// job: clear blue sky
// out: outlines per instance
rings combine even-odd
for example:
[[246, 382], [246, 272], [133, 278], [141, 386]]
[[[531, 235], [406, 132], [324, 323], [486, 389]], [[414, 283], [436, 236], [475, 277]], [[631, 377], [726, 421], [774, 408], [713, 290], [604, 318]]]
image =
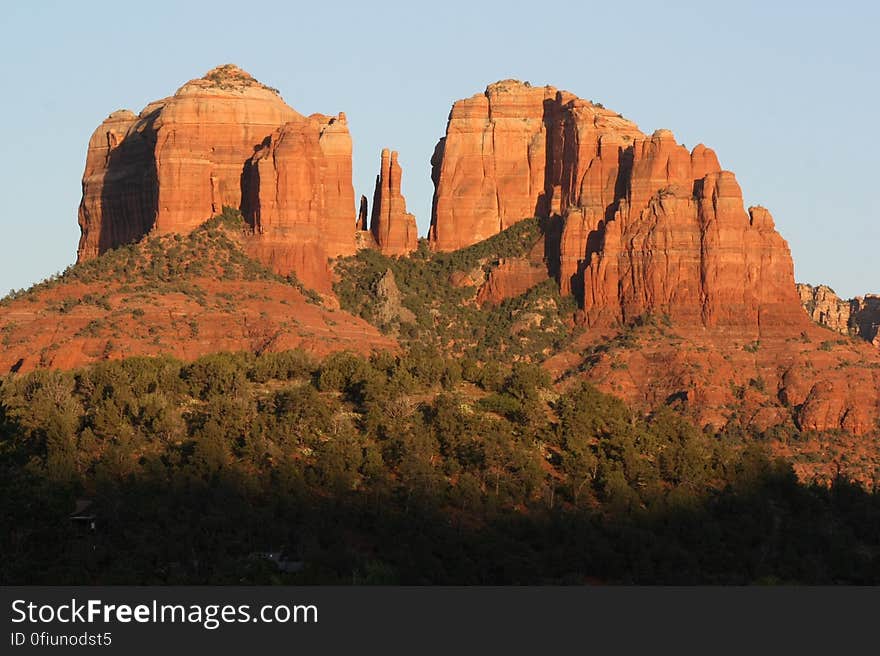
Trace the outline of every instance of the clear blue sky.
[[398, 149], [403, 170], [403, 191], [424, 235], [428, 226], [432, 189], [429, 159], [454, 100], [482, 91], [489, 82], [510, 77], [561, 87], [623, 113], [647, 132], [667, 127], [689, 148], [701, 141], [717, 151], [723, 167], [736, 172], [748, 204], [767, 205], [793, 252], [798, 281], [828, 283], [844, 296], [880, 291], [880, 224], [876, 122], [880, 100], [880, 10], [874, 2], [698, 2], [681, 4], [629, 2], [433, 2], [259, 2], [57, 2], [20, 0], [6, 3], [0, 16], [0, 64], [4, 88], [0, 110], [0, 177], [3, 187], [0, 292], [27, 286], [73, 263], [79, 233], [76, 216], [87, 143], [94, 128], [115, 108], [141, 109], [148, 101], [170, 95], [179, 85], [221, 63], [236, 63], [268, 85], [279, 88], [285, 100], [301, 113], [346, 111], [354, 139], [355, 193], [371, 195], [382, 146]]

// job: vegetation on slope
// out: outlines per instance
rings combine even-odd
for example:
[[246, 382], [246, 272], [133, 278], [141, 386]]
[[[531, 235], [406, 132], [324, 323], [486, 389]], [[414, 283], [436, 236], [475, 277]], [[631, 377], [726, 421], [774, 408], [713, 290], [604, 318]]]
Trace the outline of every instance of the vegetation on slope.
[[[49, 291], [67, 283], [98, 285], [110, 282], [120, 285], [123, 292], [182, 293], [202, 298], [205, 293], [194, 280], [206, 278], [225, 281], [240, 280], [270, 280], [293, 285], [305, 293], [310, 292], [302, 287], [295, 275], [279, 276], [259, 262], [250, 258], [243, 252], [237, 239], [247, 227], [242, 216], [237, 210], [226, 207], [222, 213], [207, 221], [188, 235], [174, 234], [147, 237], [140, 241], [109, 250], [94, 259], [70, 266], [63, 272], [25, 290], [13, 290], [0, 301], [0, 307], [20, 298], [36, 302], [42, 292]], [[87, 295], [81, 302], [90, 303]]]
[[64, 272], [27, 290], [12, 293], [0, 302], [0, 351], [4, 372], [11, 369], [56, 366], [141, 354], [176, 353], [203, 353], [211, 348], [211, 339], [226, 339], [225, 348], [264, 349], [277, 338], [307, 336], [313, 328], [336, 326], [325, 312], [303, 315], [293, 309], [299, 298], [294, 289], [316, 306], [324, 305], [320, 295], [302, 285], [295, 275], [279, 276], [244, 252], [247, 228], [239, 212], [228, 209], [188, 235], [149, 236], [142, 241], [108, 251], [94, 259], [70, 267]]
[[[578, 583], [590, 581], [653, 583], [880, 583], [880, 497], [839, 478], [831, 487], [799, 485], [788, 464], [767, 459], [756, 441], [745, 445], [735, 436], [704, 433], [665, 408], [646, 418], [584, 383], [561, 395], [552, 391], [541, 368], [521, 362], [493, 380], [482, 369], [446, 359], [428, 346], [397, 356], [379, 353], [368, 359], [341, 352], [319, 362], [298, 351], [260, 355], [211, 355], [188, 364], [166, 357], [107, 362], [76, 372], [41, 371], [0, 381], [0, 502], [7, 525], [1, 536], [0, 578], [7, 583]], [[91, 500], [95, 531], [69, 519], [78, 498]], [[259, 554], [280, 551], [302, 571], [284, 572]]]
[[[404, 344], [430, 343], [448, 352], [484, 360], [501, 357], [517, 360], [540, 361], [571, 338], [573, 331], [571, 316], [576, 308], [574, 298], [561, 296], [555, 282], [551, 278], [518, 297], [504, 300], [497, 306], [479, 306], [475, 299], [477, 288], [473, 286], [455, 287], [450, 279], [453, 274], [479, 269], [487, 273], [500, 259], [525, 256], [543, 235], [540, 219], [529, 219], [517, 223], [495, 236], [466, 248], [449, 253], [432, 253], [423, 239], [418, 251], [408, 258], [387, 257], [374, 250], [362, 250], [355, 256], [341, 260], [337, 265], [338, 280], [335, 290], [343, 309], [363, 318], [386, 332], [394, 332]], [[389, 270], [401, 295], [401, 305], [413, 315], [412, 321], [385, 317], [376, 301], [376, 287]]]
[[[491, 239], [455, 253], [432, 254], [423, 245], [412, 258], [389, 258], [370, 250], [339, 262], [337, 292], [344, 308], [399, 336], [401, 354], [375, 353], [370, 359], [341, 352], [318, 361], [302, 352], [215, 354], [187, 363], [168, 357], [110, 360], [75, 372], [40, 371], [0, 378], [0, 502], [8, 528], [0, 536], [0, 580], [9, 583], [710, 583], [880, 583], [880, 497], [839, 476], [829, 485], [799, 484], [789, 465], [764, 453], [769, 440], [797, 443], [800, 433], [755, 435], [733, 422], [723, 433], [699, 429], [665, 406], [647, 416], [581, 382], [560, 393], [537, 364], [572, 338], [573, 300], [561, 298], [552, 279], [496, 306], [476, 306], [476, 288], [452, 285], [453, 273], [491, 269], [501, 258], [522, 257], [541, 239], [541, 225], [527, 220]], [[245, 228], [238, 213], [227, 211], [190, 235], [155, 237], [105, 254], [14, 297], [47, 301], [41, 293], [66, 282], [88, 284], [89, 293], [72, 301], [117, 312], [101, 289], [111, 280], [140, 303], [151, 294], [180, 292], [208, 303], [199, 280], [272, 280], [303, 287], [293, 278], [281, 278], [241, 253], [236, 235]], [[633, 348], [653, 324], [631, 327], [585, 354], [577, 373], [595, 366], [603, 353]], [[375, 293], [391, 272], [403, 312], [383, 312]], [[86, 499], [95, 528], [70, 518], [78, 500]], [[285, 552], [283, 568], [262, 555]], [[53, 311], [69, 312], [64, 300]]]

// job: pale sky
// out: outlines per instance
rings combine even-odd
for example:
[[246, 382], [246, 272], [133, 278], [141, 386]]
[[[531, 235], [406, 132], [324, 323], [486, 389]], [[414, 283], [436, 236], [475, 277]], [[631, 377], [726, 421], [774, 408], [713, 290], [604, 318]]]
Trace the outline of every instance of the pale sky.
[[370, 197], [382, 147], [398, 149], [408, 209], [416, 214], [422, 236], [428, 229], [432, 190], [429, 160], [437, 139], [443, 135], [450, 105], [500, 79], [513, 78], [557, 86], [622, 113], [648, 132], [667, 127], [689, 148], [701, 142], [715, 149], [723, 167], [736, 173], [747, 203], [768, 206], [793, 252], [797, 281], [830, 284], [842, 297], [880, 291], [880, 210], [875, 152], [880, 151], [874, 124], [880, 99], [880, 10], [874, 2], [748, 2], [722, 3], [564, 2], [439, 2], [422, 6], [414, 2], [169, 2], [5, 2], [0, 17], [0, 64], [4, 86], [0, 108], [0, 172], [4, 201], [0, 247], [0, 294], [32, 284], [74, 262], [79, 231], [76, 220], [88, 138], [109, 112], [125, 107], [135, 111], [222, 63], [236, 63], [267, 85], [278, 88], [287, 102], [302, 114], [346, 112], [354, 143], [354, 192]]

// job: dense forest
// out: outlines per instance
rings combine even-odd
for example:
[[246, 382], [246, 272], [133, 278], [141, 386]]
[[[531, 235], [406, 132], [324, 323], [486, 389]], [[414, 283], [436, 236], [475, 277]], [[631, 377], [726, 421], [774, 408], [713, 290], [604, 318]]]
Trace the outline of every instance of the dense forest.
[[9, 375], [0, 381], [0, 499], [3, 521], [0, 579], [5, 584], [179, 583], [496, 584], [668, 583], [685, 584], [880, 583], [880, 496], [840, 476], [829, 485], [800, 484], [787, 463], [767, 457], [763, 435], [702, 431], [666, 407], [646, 416], [586, 384], [555, 392], [541, 367], [523, 362], [490, 365], [466, 355], [450, 360], [432, 345], [414, 343], [399, 354], [378, 353], [368, 358], [342, 352], [319, 361], [302, 352], [215, 354], [187, 364], [169, 357], [108, 361], [74, 372], [45, 371]]

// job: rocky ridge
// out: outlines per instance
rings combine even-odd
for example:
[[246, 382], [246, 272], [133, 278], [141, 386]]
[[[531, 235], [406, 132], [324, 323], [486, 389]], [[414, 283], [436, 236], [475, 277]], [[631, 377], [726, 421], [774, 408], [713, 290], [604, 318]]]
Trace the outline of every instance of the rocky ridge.
[[18, 373], [41, 368], [71, 369], [106, 360], [166, 354], [189, 360], [218, 351], [261, 353], [300, 348], [317, 355], [346, 350], [368, 354], [372, 349], [396, 351], [397, 343], [366, 322], [334, 307], [294, 279], [281, 277], [247, 256], [243, 248], [247, 240], [240, 216], [230, 221], [231, 226], [216, 225], [217, 219], [187, 235], [154, 235], [137, 243], [121, 247], [70, 268], [64, 274], [0, 302], [0, 371]]
[[858, 296], [848, 300], [843, 300], [827, 285], [814, 286], [806, 284], [798, 283], [797, 290], [804, 308], [813, 321], [843, 335], [859, 337], [880, 348], [880, 295], [868, 294], [864, 296]]
[[649, 312], [666, 314], [687, 324], [748, 326], [805, 325], [794, 290], [793, 269], [787, 243], [776, 233], [770, 213], [761, 207], [743, 209], [741, 192], [733, 174], [722, 170], [713, 151], [700, 144], [691, 151], [678, 144], [669, 130], [659, 130], [649, 137], [618, 113], [550, 86], [536, 87], [510, 79], [487, 86], [485, 92], [453, 104], [444, 138], [439, 142], [432, 161], [435, 190], [430, 239], [435, 250], [452, 250], [480, 241], [529, 216], [557, 218], [555, 242], [545, 255], [563, 290], [579, 297], [588, 324], [628, 321]]

